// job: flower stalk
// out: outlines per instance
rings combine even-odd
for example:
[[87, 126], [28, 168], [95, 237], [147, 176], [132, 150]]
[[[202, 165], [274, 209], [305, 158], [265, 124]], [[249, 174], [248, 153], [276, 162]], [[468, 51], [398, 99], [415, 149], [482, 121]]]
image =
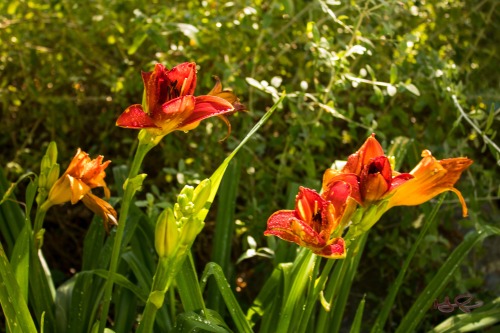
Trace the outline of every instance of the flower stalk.
[[108, 275], [104, 288], [104, 295], [99, 328], [99, 332], [104, 332], [110, 305], [114, 281], [114, 275], [116, 274], [122, 246], [122, 241], [128, 215], [130, 206], [136, 191], [139, 190], [146, 175], [144, 174], [138, 175], [139, 170], [144, 158], [149, 150], [155, 146], [150, 142], [145, 142], [139, 139], [139, 144], [136, 151], [128, 177], [124, 184], [124, 194], [122, 199], [122, 203], [120, 211], [118, 224], [114, 240]]

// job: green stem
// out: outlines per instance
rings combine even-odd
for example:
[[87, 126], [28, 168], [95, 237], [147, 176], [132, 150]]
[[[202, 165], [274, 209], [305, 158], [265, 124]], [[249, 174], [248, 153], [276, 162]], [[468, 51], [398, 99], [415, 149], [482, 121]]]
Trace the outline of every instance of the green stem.
[[186, 249], [179, 249], [179, 251], [174, 255], [167, 258], [160, 258], [153, 281], [153, 284], [140, 322], [136, 332], [139, 333], [146, 333], [153, 332], [153, 327], [157, 311], [163, 306], [165, 295], [169, 288], [173, 280], [176, 276], [190, 251]]
[[37, 237], [37, 235], [42, 228], [44, 219], [47, 211], [46, 209], [42, 209], [43, 207], [44, 206], [37, 208], [35, 219], [33, 233], [35, 248], [38, 249], [42, 246], [41, 245], [40, 241]]
[[140, 322], [136, 333], [147, 332], [152, 332], [156, 314], [163, 304], [166, 291], [168, 290], [174, 275], [172, 271], [173, 265], [172, 259], [165, 258], [159, 260], [154, 278], [152, 288], [149, 296]]
[[[126, 182], [126, 186], [120, 211], [118, 225], [116, 231], [110, 263], [109, 273], [104, 288], [104, 295], [101, 315], [99, 328], [99, 332], [104, 332], [110, 305], [114, 281], [114, 276], [117, 270], [122, 245], [122, 241], [130, 205], [134, 196], [136, 189], [130, 182]], [[138, 175], [140, 167], [144, 158], [148, 151], [152, 149], [159, 141], [160, 138], [151, 137], [147, 132], [143, 131], [139, 134], [139, 143], [129, 172], [128, 181]]]

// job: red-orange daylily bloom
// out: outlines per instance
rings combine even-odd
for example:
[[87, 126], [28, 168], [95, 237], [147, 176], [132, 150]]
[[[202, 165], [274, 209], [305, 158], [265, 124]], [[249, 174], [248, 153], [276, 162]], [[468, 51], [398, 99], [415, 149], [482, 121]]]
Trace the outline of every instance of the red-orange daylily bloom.
[[[289, 241], [308, 248], [316, 254], [328, 258], [335, 259], [344, 258], [346, 254], [345, 247], [345, 241], [340, 237], [335, 237], [331, 238], [332, 233], [336, 230], [340, 223], [341, 217], [336, 212], [336, 208], [333, 203], [322, 198], [316, 191], [302, 187], [300, 187], [294, 210], [280, 210], [269, 217], [267, 224], [267, 229], [263, 234], [267, 236], [273, 235], [285, 240]], [[340, 210], [342, 206], [338, 206]]]
[[454, 184], [458, 181], [463, 171], [471, 165], [473, 161], [465, 157], [452, 158], [440, 160], [434, 158], [429, 150], [422, 151], [422, 160], [410, 173], [414, 178], [403, 184], [395, 191], [394, 195], [390, 197], [387, 209], [396, 206], [405, 206], [418, 205], [431, 199], [437, 195], [446, 191], [452, 191], [457, 195], [461, 203], [463, 216], [467, 217], [467, 206], [461, 192], [454, 188]]
[[53, 205], [61, 204], [69, 201], [74, 204], [81, 200], [90, 209], [104, 219], [106, 228], [108, 224], [116, 225], [117, 213], [109, 203], [91, 193], [92, 188], [102, 187], [106, 198], [109, 198], [110, 192], [105, 182], [105, 170], [111, 161], [107, 161], [102, 164], [103, 156], [99, 156], [95, 159], [91, 159], [88, 154], [78, 149], [76, 154], [64, 174], [55, 182], [50, 191], [46, 202], [44, 205], [46, 210]]
[[223, 91], [219, 81], [208, 95], [194, 96], [194, 92], [197, 80], [195, 63], [183, 63], [169, 70], [160, 64], [156, 64], [153, 72], [143, 72], [142, 76], [145, 89], [145, 105], [135, 104], [128, 107], [118, 118], [116, 124], [121, 127], [137, 129], [145, 129], [155, 136], [163, 136], [175, 130], [187, 131], [196, 128], [201, 120], [215, 116], [221, 117], [243, 109], [235, 95], [228, 91]]
[[381, 200], [389, 195], [398, 187], [414, 177], [410, 174], [393, 171], [389, 160], [384, 154], [382, 147], [372, 134], [357, 152], [349, 156], [345, 166], [340, 171], [332, 169], [326, 170], [323, 180], [323, 191], [339, 180], [349, 177], [349, 183], [352, 189], [351, 197], [361, 204], [365, 205], [375, 201]]

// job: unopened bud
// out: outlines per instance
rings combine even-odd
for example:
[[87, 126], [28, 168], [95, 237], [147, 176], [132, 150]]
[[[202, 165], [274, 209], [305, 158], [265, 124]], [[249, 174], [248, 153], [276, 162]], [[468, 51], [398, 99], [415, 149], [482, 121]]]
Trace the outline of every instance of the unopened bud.
[[205, 205], [210, 196], [211, 192], [211, 183], [210, 179], [205, 179], [194, 189], [193, 198], [194, 208], [194, 212], [195, 214], [199, 212]]
[[47, 174], [50, 169], [52, 165], [50, 158], [48, 155], [44, 155], [42, 159], [41, 164], [40, 173], [43, 174]]
[[47, 188], [47, 175], [45, 173], [41, 173], [38, 178], [38, 186], [40, 191], [47, 191], [46, 186]]
[[53, 141], [51, 141], [48, 146], [46, 153], [46, 156], [48, 156], [50, 160], [51, 165], [53, 165], [57, 163], [57, 160], [58, 152], [56, 143]]
[[197, 236], [201, 231], [203, 229], [204, 223], [196, 218], [183, 218], [183, 222], [181, 230], [180, 239], [180, 245], [189, 248], [194, 241]]
[[170, 208], [166, 208], [158, 218], [155, 230], [155, 247], [157, 252], [160, 257], [168, 257], [174, 255], [178, 246], [179, 238], [179, 231], [172, 211]]
[[53, 164], [47, 176], [47, 183], [46, 185], [48, 190], [50, 190], [55, 183], [59, 177], [60, 172], [60, 168], [59, 164], [55, 163], [56, 164]]

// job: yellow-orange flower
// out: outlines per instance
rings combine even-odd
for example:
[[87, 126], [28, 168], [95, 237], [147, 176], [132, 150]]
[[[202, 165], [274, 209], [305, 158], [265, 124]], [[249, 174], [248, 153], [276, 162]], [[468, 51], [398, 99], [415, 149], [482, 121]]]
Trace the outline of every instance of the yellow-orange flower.
[[409, 173], [415, 177], [409, 180], [400, 186], [395, 190], [394, 195], [389, 198], [387, 209], [396, 206], [409, 206], [421, 204], [446, 191], [453, 191], [458, 197], [462, 205], [463, 217], [467, 216], [467, 207], [464, 199], [461, 193], [454, 186], [460, 177], [462, 172], [471, 165], [474, 161], [465, 157], [452, 158], [440, 160], [434, 158], [429, 150], [422, 151], [422, 161]]
[[106, 174], [104, 171], [111, 161], [107, 161], [102, 164], [103, 156], [99, 156], [95, 159], [91, 159], [88, 154], [78, 149], [76, 154], [64, 174], [55, 182], [50, 191], [47, 200], [42, 207], [46, 210], [51, 206], [64, 203], [69, 201], [74, 204], [81, 200], [90, 209], [95, 213], [102, 217], [105, 222], [105, 227], [109, 224], [116, 225], [116, 212], [111, 205], [102, 199], [92, 194], [91, 189], [98, 187], [102, 187], [106, 198], [109, 198], [110, 192], [104, 180]]

